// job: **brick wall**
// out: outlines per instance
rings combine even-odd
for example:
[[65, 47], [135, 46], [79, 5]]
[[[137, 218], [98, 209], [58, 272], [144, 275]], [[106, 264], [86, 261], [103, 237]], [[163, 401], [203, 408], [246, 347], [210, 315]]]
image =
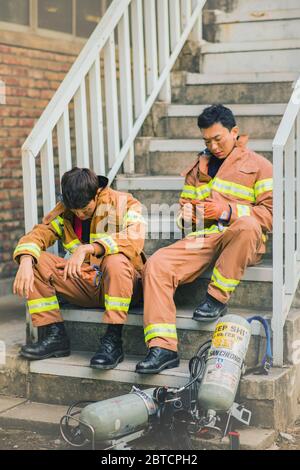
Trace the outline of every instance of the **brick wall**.
[[21, 147], [32, 128], [66, 74], [77, 55], [53, 52], [6, 45], [0, 43], [0, 79], [5, 82], [6, 90], [6, 104], [0, 104], [0, 252], [0, 279], [13, 276], [16, 270], [16, 266], [12, 261], [12, 253], [19, 238], [24, 232], [24, 221], [21, 154]]

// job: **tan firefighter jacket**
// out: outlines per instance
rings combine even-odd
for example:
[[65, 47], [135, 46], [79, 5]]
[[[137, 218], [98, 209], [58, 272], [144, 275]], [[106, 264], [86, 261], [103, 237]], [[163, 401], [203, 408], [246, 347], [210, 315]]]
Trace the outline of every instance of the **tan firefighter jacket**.
[[[263, 240], [266, 240], [265, 233], [272, 230], [272, 191], [273, 187], [272, 170], [272, 165], [268, 160], [245, 146], [248, 140], [248, 136], [240, 136], [234, 149], [225, 160], [213, 179], [208, 174], [208, 167], [209, 157], [201, 152], [195, 162], [181, 174], [186, 178], [179, 202], [182, 208], [187, 203], [200, 204], [207, 198], [229, 204], [232, 209], [230, 224], [243, 216], [253, 216], [259, 221], [263, 231]], [[203, 234], [215, 233], [219, 230], [215, 220], [205, 220]], [[178, 219], [178, 225], [182, 227], [182, 210]]]
[[[105, 255], [121, 253], [131, 260], [136, 270], [141, 271], [146, 258], [143, 252], [146, 224], [142, 214], [141, 204], [130, 194], [116, 191], [106, 186], [97, 196], [97, 203], [90, 227], [90, 243], [100, 244], [105, 250]], [[13, 254], [14, 259], [18, 262], [21, 255], [30, 254], [37, 263], [42, 251], [53, 245], [57, 240], [61, 241], [65, 250], [72, 254], [81, 243], [74, 232], [73, 225], [73, 213], [60, 202], [50, 213], [43, 218], [42, 223], [37, 225], [27, 234], [21, 238]], [[85, 260], [91, 264], [99, 264], [99, 259], [91, 255]]]

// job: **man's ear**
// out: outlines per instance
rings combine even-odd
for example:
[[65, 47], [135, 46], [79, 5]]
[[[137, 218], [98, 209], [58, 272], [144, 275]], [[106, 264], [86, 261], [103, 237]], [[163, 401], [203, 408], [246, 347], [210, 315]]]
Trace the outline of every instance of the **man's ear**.
[[239, 134], [240, 131], [238, 126], [234, 126], [231, 130], [231, 134], [232, 134], [234, 138], [237, 138]]

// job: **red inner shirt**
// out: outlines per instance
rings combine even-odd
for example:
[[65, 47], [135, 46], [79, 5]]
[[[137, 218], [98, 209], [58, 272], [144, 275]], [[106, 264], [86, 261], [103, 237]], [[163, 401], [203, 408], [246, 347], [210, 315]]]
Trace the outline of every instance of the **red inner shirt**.
[[81, 242], [82, 240], [82, 222], [75, 214], [74, 217], [74, 230], [76, 235]]

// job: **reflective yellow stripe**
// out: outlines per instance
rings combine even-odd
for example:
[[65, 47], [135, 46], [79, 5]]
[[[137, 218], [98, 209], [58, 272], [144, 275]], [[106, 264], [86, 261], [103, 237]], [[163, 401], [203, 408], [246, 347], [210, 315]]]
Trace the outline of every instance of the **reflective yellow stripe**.
[[97, 234], [90, 234], [90, 243], [91, 243], [98, 240], [102, 242], [105, 246], [106, 250], [106, 254], [116, 254], [120, 251], [119, 250], [117, 243], [115, 241], [111, 236], [104, 233], [101, 233]]
[[143, 216], [139, 213], [132, 210], [128, 210], [124, 217], [123, 221], [123, 225], [124, 229], [129, 223], [135, 223], [139, 222], [140, 223], [147, 224], [146, 221]]
[[81, 241], [80, 243], [79, 239], [75, 239], [73, 240], [67, 244], [63, 243], [63, 247], [68, 251], [71, 253], [73, 253], [77, 247], [81, 245]]
[[220, 273], [216, 267], [215, 267], [213, 271], [212, 278], [211, 278], [213, 285], [214, 285], [222, 290], [226, 292], [230, 292], [234, 291], [237, 286], [240, 282], [239, 280], [234, 279], [226, 278]]
[[237, 204], [237, 216], [238, 218], [244, 216], [250, 216], [251, 214], [250, 206]]
[[228, 194], [237, 198], [248, 200], [255, 203], [254, 191], [252, 188], [238, 184], [228, 181], [222, 180], [219, 178], [214, 178], [212, 185], [212, 190], [219, 192], [219, 193]]
[[[191, 233], [186, 236], [188, 237], [194, 237], [206, 235], [210, 234], [221, 233], [217, 225], [213, 225], [208, 228], [204, 228], [203, 230], [192, 232]], [[222, 234], [227, 228], [229, 227], [223, 227], [223, 229]]]
[[151, 324], [149, 325], [144, 329], [145, 339], [146, 342], [156, 337], [171, 338], [178, 340], [177, 339], [176, 325], [174, 324], [170, 324], [161, 323], [157, 324]]
[[121, 311], [128, 312], [131, 300], [131, 298], [113, 297], [106, 294], [105, 295], [105, 306], [106, 310]]
[[257, 181], [254, 188], [255, 198], [257, 198], [257, 197], [265, 192], [268, 192], [273, 190], [273, 181], [274, 180], [271, 178], [266, 179]]
[[202, 200], [206, 199], [210, 195], [211, 189], [211, 183], [207, 184], [201, 184], [203, 185], [197, 187], [188, 185], [184, 185], [183, 188], [182, 192], [180, 197], [183, 198], [195, 200], [195, 199]]
[[184, 185], [183, 188], [182, 192], [180, 197], [183, 198], [192, 199], [196, 199], [196, 187], [188, 185]]
[[53, 220], [51, 221], [51, 225], [52, 225], [56, 232], [59, 236], [60, 237], [62, 237], [63, 232], [64, 222], [62, 217], [58, 216]]
[[205, 199], [210, 196], [211, 190], [211, 185], [213, 184], [209, 183], [211, 184], [204, 184], [200, 186], [196, 187], [196, 199], [201, 200]]
[[17, 246], [14, 251], [14, 256], [21, 253], [26, 252], [32, 253], [34, 255], [38, 258], [40, 256], [41, 250], [39, 246], [37, 244], [33, 243], [25, 243], [17, 245]]
[[42, 298], [31, 300], [27, 302], [28, 306], [28, 309], [30, 314], [41, 313], [48, 311], [55, 310], [59, 309], [59, 305], [58, 300], [56, 296], [51, 296], [53, 297], [46, 298]]

